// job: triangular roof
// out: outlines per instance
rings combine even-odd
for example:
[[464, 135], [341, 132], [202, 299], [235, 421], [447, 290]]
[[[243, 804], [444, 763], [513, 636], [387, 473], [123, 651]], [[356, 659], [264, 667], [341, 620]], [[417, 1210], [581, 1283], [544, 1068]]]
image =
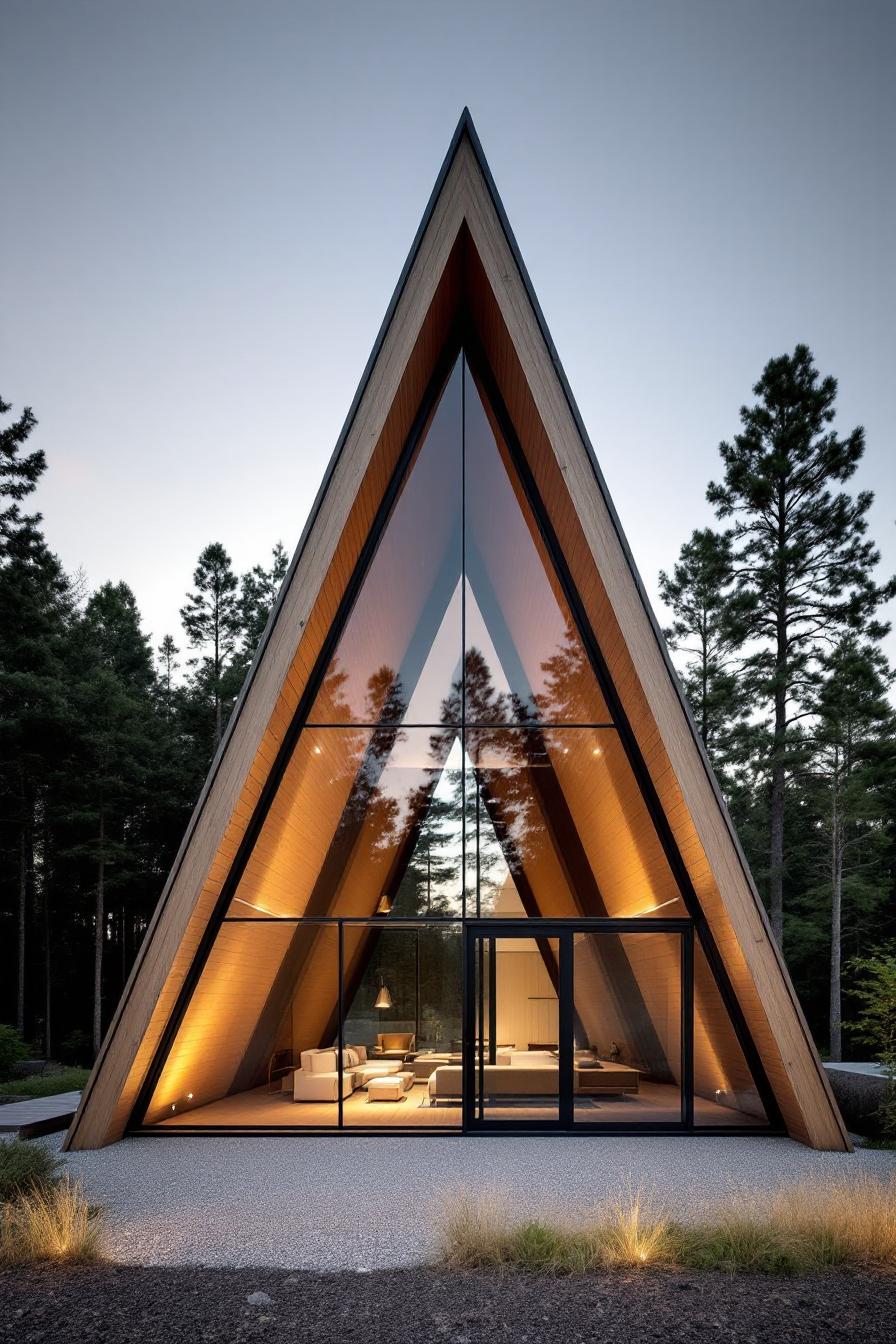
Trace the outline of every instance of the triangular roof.
[[284, 583], [67, 1137], [67, 1147], [97, 1147], [123, 1136], [193, 967], [202, 962], [217, 928], [231, 868], [255, 841], [266, 798], [275, 790], [300, 727], [296, 717], [309, 677], [344, 606], [403, 447], [431, 387], [445, 378], [444, 355], [460, 329], [482, 350], [553, 514], [553, 526], [575, 535], [576, 580], [616, 689], [635, 755], [678, 866], [676, 876], [705, 923], [722, 978], [748, 1028], [788, 1133], [818, 1148], [848, 1149], [849, 1140], [614, 508], [468, 113], [464, 109]]

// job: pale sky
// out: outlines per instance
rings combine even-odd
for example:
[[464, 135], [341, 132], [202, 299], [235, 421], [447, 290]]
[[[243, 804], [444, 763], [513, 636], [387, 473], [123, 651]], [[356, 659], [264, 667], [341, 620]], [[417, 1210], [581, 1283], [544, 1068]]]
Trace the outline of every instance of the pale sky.
[[885, 0], [662, 1], [658, 3], [300, 3], [296, 0], [0, 0], [0, 294], [0, 395], [34, 409], [50, 467], [37, 495], [49, 541], [70, 571], [83, 566], [90, 586], [121, 578], [132, 586], [155, 644], [170, 630], [182, 645], [178, 614], [200, 548], [220, 539], [240, 571], [265, 558], [276, 539], [295, 547], [462, 107], [468, 105], [649, 593], [694, 527], [711, 522], [704, 486], [719, 473], [718, 442], [738, 431], [738, 411], [768, 358], [808, 342], [822, 371], [840, 379], [840, 430], [864, 423], [869, 446], [855, 486], [876, 491], [871, 528], [890, 570], [896, 568], [894, 413], [896, 5]]

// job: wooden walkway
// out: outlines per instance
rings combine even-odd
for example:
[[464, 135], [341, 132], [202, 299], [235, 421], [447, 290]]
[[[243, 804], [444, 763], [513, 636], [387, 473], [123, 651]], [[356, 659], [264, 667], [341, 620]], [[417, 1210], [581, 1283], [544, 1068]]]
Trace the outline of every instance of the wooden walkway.
[[79, 1090], [38, 1098], [26, 1098], [20, 1101], [0, 1105], [0, 1133], [14, 1133], [25, 1140], [67, 1129], [73, 1117], [80, 1098]]

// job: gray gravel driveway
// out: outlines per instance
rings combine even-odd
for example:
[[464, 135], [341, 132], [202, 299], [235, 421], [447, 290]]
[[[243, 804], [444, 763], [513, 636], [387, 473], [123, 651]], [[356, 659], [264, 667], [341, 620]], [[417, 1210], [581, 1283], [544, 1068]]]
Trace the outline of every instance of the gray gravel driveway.
[[797, 1180], [869, 1173], [884, 1177], [896, 1172], [896, 1153], [864, 1149], [849, 1155], [816, 1152], [786, 1139], [757, 1137], [454, 1137], [416, 1135], [408, 1137], [133, 1137], [102, 1150], [67, 1155], [69, 1170], [83, 1179], [89, 1196], [109, 1211], [109, 1254], [120, 1262], [149, 1265], [265, 1266], [300, 1270], [381, 1269], [423, 1262], [433, 1255], [435, 1217], [446, 1196], [461, 1190], [493, 1192], [514, 1207], [543, 1213], [559, 1207], [580, 1212], [632, 1185], [654, 1195], [681, 1216], [737, 1189], [773, 1188]]

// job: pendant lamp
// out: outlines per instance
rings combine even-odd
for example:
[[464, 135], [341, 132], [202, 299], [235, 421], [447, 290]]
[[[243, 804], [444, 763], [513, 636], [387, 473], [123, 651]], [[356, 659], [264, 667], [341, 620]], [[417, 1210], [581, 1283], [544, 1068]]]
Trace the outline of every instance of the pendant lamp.
[[383, 978], [381, 976], [381, 983], [379, 991], [375, 1000], [374, 1007], [380, 1010], [390, 1009], [393, 1005], [392, 998], [389, 989], [385, 986]]

